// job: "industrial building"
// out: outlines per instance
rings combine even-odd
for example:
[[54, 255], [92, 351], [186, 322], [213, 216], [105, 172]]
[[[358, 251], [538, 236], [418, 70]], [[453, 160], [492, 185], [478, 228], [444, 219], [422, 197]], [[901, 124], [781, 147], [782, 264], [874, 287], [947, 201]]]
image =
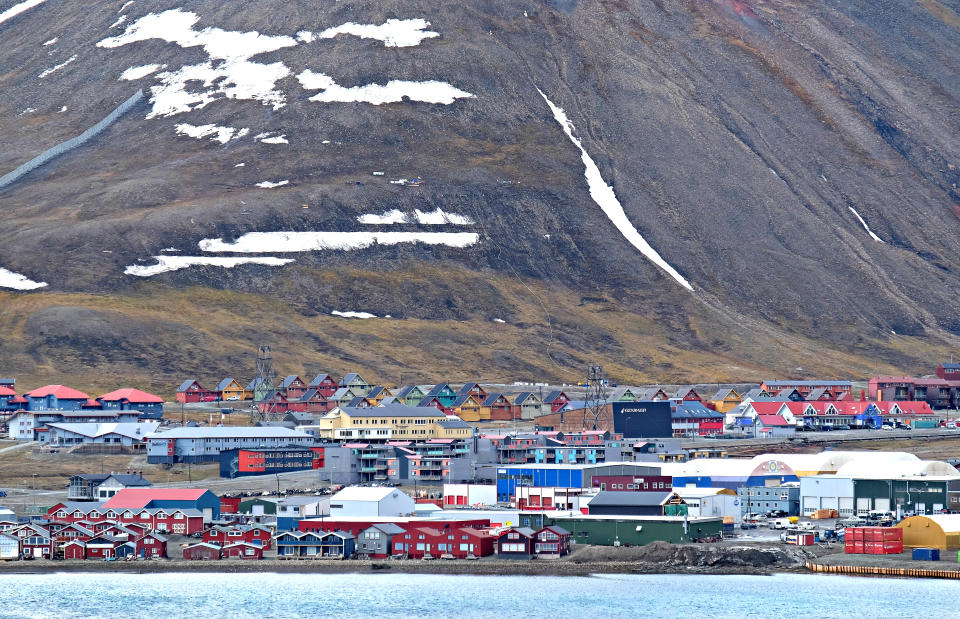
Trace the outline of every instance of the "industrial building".
[[288, 446], [288, 447], [233, 449], [224, 450], [219, 453], [220, 476], [224, 478], [233, 478], [252, 475], [272, 474], [295, 471], [310, 470], [317, 470], [324, 467], [324, 447], [306, 447]]
[[743, 513], [756, 513], [763, 514], [773, 511], [783, 512], [790, 516], [796, 516], [800, 514], [800, 482], [791, 482], [783, 485], [769, 486], [744, 486], [736, 489], [737, 495]]
[[413, 407], [396, 404], [389, 404], [375, 407], [340, 406], [317, 418], [314, 424], [301, 428], [323, 440], [381, 442], [404, 440], [421, 441], [432, 439], [465, 439], [473, 437], [473, 427], [457, 417], [449, 415], [434, 407]]
[[811, 475], [800, 478], [801, 515], [808, 517], [820, 510], [836, 510], [841, 518], [848, 518], [854, 516], [854, 488], [852, 479], [829, 474], [823, 475]]

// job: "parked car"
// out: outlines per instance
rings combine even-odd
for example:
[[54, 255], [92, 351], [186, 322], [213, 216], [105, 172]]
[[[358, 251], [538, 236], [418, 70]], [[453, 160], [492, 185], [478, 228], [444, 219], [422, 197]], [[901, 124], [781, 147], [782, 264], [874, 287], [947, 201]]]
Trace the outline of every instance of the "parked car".
[[740, 525], [741, 530], [750, 530], [757, 529], [759, 525], [756, 521], [750, 521], [744, 520]]
[[882, 430], [888, 431], [892, 431], [894, 428], [892, 425], [884, 424], [879, 428]]
[[787, 517], [788, 513], [783, 510], [773, 510], [766, 512], [765, 517], [768, 518], [778, 518]]
[[817, 530], [818, 526], [812, 522], [808, 521], [797, 523], [796, 528], [804, 531]]

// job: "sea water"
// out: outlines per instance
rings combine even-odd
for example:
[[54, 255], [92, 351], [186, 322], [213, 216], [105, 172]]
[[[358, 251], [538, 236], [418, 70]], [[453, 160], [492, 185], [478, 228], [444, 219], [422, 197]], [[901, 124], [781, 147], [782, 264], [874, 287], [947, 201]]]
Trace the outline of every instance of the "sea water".
[[0, 576], [0, 617], [148, 617], [152, 619], [168, 617], [263, 617], [465, 618], [472, 617], [507, 619], [515, 617], [583, 618], [590, 619], [653, 617], [700, 618], [727, 617], [857, 617], [960, 617], [960, 584], [954, 581], [787, 574], [768, 576], [672, 575], [602, 575], [587, 577], [382, 574], [172, 573], [150, 574], [102, 573], [55, 573]]

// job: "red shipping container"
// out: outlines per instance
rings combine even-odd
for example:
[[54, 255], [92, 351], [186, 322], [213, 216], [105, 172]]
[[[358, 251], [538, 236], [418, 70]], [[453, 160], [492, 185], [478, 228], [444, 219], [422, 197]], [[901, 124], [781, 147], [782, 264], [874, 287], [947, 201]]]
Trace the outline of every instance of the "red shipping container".
[[864, 542], [852, 540], [844, 546], [847, 554], [864, 554]]
[[903, 541], [883, 541], [884, 549], [884, 554], [901, 554], [903, 551]]
[[879, 527], [864, 527], [864, 542], [878, 542], [883, 541], [883, 529]]
[[864, 529], [861, 527], [854, 527], [846, 529], [846, 535], [850, 536], [854, 541], [864, 541]]
[[895, 527], [885, 527], [880, 529], [883, 531], [883, 541], [898, 541], [902, 542], [903, 538], [903, 529]]

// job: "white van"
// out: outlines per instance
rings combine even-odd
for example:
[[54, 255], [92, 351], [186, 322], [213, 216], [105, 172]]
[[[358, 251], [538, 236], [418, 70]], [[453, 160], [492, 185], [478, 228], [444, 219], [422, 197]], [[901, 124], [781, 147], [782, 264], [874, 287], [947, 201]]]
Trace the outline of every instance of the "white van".
[[790, 528], [792, 525], [788, 518], [778, 518], [771, 521], [770, 527], [774, 529], [783, 529]]

